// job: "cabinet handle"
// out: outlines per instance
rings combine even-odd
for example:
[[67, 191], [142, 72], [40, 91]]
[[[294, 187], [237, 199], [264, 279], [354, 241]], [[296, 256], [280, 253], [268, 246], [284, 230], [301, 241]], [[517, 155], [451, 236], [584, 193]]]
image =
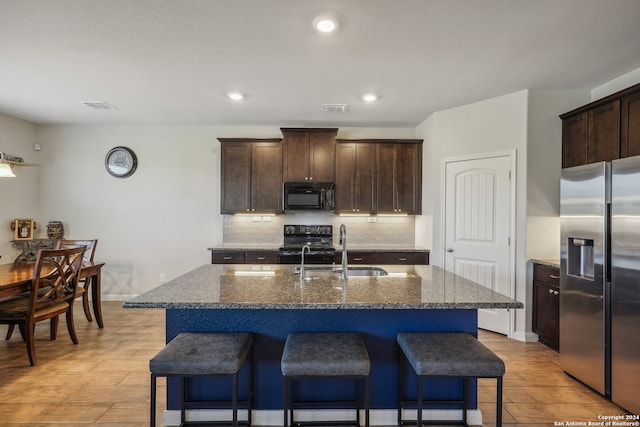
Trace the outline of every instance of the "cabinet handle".
[[233, 258], [230, 256], [224, 256], [223, 259], [226, 260], [230, 260]]
[[355, 261], [362, 261], [363, 258], [361, 257], [356, 257], [352, 259]]
[[549, 289], [548, 291], [551, 295], [552, 293], [553, 295], [554, 291], [553, 289]]
[[554, 293], [553, 291], [554, 295], [557, 295], [555, 296], [559, 295], [559, 291], [554, 291]]
[[257, 259], [260, 260], [264, 260], [267, 258], [263, 256], [258, 256]]
[[561, 277], [554, 275], [550, 275], [550, 278], [553, 279], [558, 279]]
[[400, 261], [407, 261], [407, 258], [405, 257], [401, 257], [397, 259]]

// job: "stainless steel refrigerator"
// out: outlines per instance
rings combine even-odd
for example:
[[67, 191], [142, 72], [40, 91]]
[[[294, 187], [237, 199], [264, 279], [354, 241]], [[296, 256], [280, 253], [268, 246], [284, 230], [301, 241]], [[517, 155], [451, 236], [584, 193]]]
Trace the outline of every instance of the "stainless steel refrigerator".
[[563, 370], [633, 413], [640, 413], [640, 156], [563, 169], [561, 183], [561, 267], [560, 290], [560, 363]]

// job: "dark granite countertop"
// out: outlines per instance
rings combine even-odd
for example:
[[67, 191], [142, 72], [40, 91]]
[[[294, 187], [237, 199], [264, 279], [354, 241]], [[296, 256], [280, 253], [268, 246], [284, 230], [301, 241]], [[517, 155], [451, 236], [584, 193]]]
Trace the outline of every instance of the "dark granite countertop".
[[282, 244], [283, 243], [271, 244], [262, 244], [240, 243], [219, 243], [206, 249], [213, 252], [220, 251], [247, 251], [256, 250], [273, 251], [277, 251]]
[[[390, 252], [430, 252], [430, 250], [422, 247], [411, 245], [389, 244], [385, 245], [367, 244], [356, 244], [354, 245], [349, 245], [347, 249], [352, 251], [363, 252], [379, 252], [383, 251]], [[261, 244], [239, 243], [219, 243], [206, 249], [213, 252], [222, 251], [268, 250], [277, 251], [282, 244], [283, 243], [273, 244]], [[341, 252], [342, 248], [338, 245], [335, 246], [336, 251]]]
[[344, 288], [338, 274], [314, 277], [300, 285], [299, 275], [295, 273], [295, 265], [220, 265], [212, 264], [202, 266], [124, 303], [124, 308], [267, 309], [467, 309], [490, 308], [523, 308], [522, 303], [435, 266], [414, 266], [386, 265], [380, 266], [389, 272], [389, 276], [373, 277], [350, 277]]
[[532, 260], [531, 258], [531, 262], [544, 265], [551, 267], [560, 268], [560, 259], [537, 258], [533, 258]]
[[[431, 252], [425, 248], [412, 245], [387, 244], [383, 245], [361, 244], [350, 244], [347, 248], [348, 251], [361, 252]], [[336, 246], [336, 251], [341, 252], [342, 248], [340, 246]]]

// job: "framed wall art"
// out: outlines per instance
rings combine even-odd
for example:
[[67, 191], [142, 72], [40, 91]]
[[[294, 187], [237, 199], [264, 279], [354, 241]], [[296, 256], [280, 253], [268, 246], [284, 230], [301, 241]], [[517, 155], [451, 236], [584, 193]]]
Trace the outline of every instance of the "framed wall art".
[[34, 237], [34, 231], [36, 227], [36, 222], [32, 219], [14, 219], [11, 227], [13, 231], [13, 236], [14, 240], [32, 240]]

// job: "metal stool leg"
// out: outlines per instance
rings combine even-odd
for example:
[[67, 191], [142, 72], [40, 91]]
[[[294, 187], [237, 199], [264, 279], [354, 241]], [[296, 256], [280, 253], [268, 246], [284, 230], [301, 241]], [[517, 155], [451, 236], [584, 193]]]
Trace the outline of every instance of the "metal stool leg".
[[423, 403], [423, 385], [424, 381], [422, 376], [418, 376], [418, 381], [417, 400], [416, 404], [417, 416], [417, 427], [422, 427]]
[[151, 380], [150, 401], [151, 399], [150, 408], [150, 427], [155, 427], [156, 421], [156, 407], [155, 409], [156, 403], [156, 376], [153, 374], [151, 374]]
[[497, 427], [501, 427], [502, 425], [502, 397], [503, 377], [501, 376], [497, 378], [497, 393], [496, 402], [497, 400], [496, 409], [496, 425]]
[[283, 421], [283, 425], [284, 427], [288, 427], [289, 413], [288, 414], [289, 396], [289, 382], [287, 377], [285, 376], [283, 380], [283, 417], [284, 415]]

